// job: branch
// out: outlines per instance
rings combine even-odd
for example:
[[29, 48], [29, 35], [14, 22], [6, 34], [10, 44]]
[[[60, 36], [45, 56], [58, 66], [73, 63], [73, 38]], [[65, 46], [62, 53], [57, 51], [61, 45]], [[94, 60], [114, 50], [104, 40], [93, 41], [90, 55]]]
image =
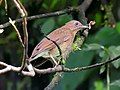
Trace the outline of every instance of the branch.
[[120, 57], [120, 55], [116, 57], [115, 58], [104, 62], [98, 63], [88, 66], [83, 67], [71, 68], [72, 69], [68, 68], [67, 68], [61, 65], [59, 65], [53, 68], [44, 69], [40, 70], [36, 68], [34, 68], [35, 72], [39, 74], [44, 74], [58, 72], [79, 72], [85, 70], [91, 69], [97, 67], [101, 67], [99, 66], [105, 65], [114, 61], [118, 60]]
[[20, 34], [19, 31], [15, 25], [15, 22], [10, 18], [9, 17], [9, 21], [15, 30], [18, 36], [19, 40], [23, 47], [24, 47], [24, 45]]
[[0, 0], [0, 6], [1, 4], [3, 0]]
[[[49, 13], [41, 14], [27, 17], [28, 22], [30, 20], [38, 19], [42, 18], [51, 17], [62, 15], [68, 13], [70, 13], [74, 11], [78, 11], [79, 9], [83, 10], [81, 9], [84, 5], [83, 11], [84, 9], [84, 11], [89, 7], [87, 6], [91, 4], [90, 3], [93, 1], [91, 0], [85, 0], [82, 5], [75, 7], [69, 7], [69, 8], [58, 11]], [[10, 26], [10, 23], [8, 22], [0, 25], [0, 29], [6, 28], [6, 27]], [[22, 22], [22, 18], [19, 19], [13, 20], [18, 23], [18, 22]], [[86, 6], [86, 7], [85, 8], [85, 6]]]
[[[34, 68], [34, 71], [39, 74], [56, 73], [54, 72], [78, 72], [91, 69], [97, 67], [101, 67], [99, 66], [105, 65], [114, 61], [119, 60], [120, 56], [120, 55], [110, 60], [103, 62], [95, 64], [88, 66], [83, 67], [71, 68], [72, 69], [68, 68], [67, 68], [61, 65], [59, 65], [53, 68], [44, 69], [40, 70], [41, 69]], [[0, 71], [0, 75], [2, 74], [6, 74], [5, 73], [10, 71], [19, 72], [20, 71], [20, 67], [18, 67], [12, 66], [0, 61], [0, 66], [2, 66], [7, 67], [1, 70]], [[22, 74], [26, 76], [33, 76], [35, 75], [27, 71], [22, 71]]]
[[[78, 8], [76, 7], [71, 7], [68, 9], [66, 9], [54, 12], [50, 13], [41, 14], [27, 17], [28, 22], [30, 20], [38, 19], [42, 18], [51, 17], [62, 15], [68, 13], [69, 13], [76, 10]], [[0, 29], [6, 28], [6, 27], [10, 26], [10, 23], [8, 22], [0, 25]], [[17, 21], [17, 23], [22, 21], [22, 18], [14, 20], [16, 23]]]
[[55, 86], [58, 85], [59, 82], [62, 76], [63, 72], [57, 72], [54, 76], [52, 80], [47, 87], [44, 88], [44, 90], [54, 90]]
[[27, 21], [26, 16], [27, 18], [27, 12], [22, 4], [19, 0], [13, 0], [17, 8], [18, 8], [19, 12], [21, 15], [23, 23], [23, 27], [24, 39], [24, 44], [23, 57], [22, 63], [20, 71], [22, 71], [25, 66], [26, 61], [27, 57], [28, 47], [28, 38], [27, 25]]
[[84, 0], [84, 2], [80, 5], [80, 9], [81, 7], [84, 12], [88, 9], [88, 8], [92, 2], [94, 0]]
[[[21, 71], [20, 70], [20, 67], [16, 67], [11, 65], [9, 65], [5, 63], [0, 61], [0, 66], [2, 66], [6, 67], [0, 70], [0, 75], [3, 74], [4, 74], [10, 71], [17, 72]], [[21, 73], [26, 76], [34, 76], [34, 74], [28, 71], [22, 71]]]

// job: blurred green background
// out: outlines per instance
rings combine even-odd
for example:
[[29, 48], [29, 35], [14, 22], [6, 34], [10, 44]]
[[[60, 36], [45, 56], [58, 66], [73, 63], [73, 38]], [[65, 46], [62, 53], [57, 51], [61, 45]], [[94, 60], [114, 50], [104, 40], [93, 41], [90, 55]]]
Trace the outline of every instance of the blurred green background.
[[[95, 26], [93, 26], [89, 33], [89, 35], [81, 48], [82, 50], [80, 51], [78, 50], [71, 53], [65, 65], [65, 66], [70, 67], [78, 67], [85, 66], [108, 60], [109, 58], [113, 58], [119, 55], [120, 55], [120, 0], [93, 0], [92, 4], [90, 6], [87, 10], [86, 13], [86, 17], [88, 21], [95, 20], [96, 22]], [[55, 89], [56, 90], [106, 90], [106, 75], [107, 71], [106, 66], [102, 66], [102, 67], [95, 68], [80, 72], [68, 73], [64, 73], [61, 80], [59, 84]], [[8, 72], [8, 73], [1, 75], [0, 76], [0, 90], [43, 90], [50, 82], [54, 74], [37, 75], [34, 77], [29, 77], [23, 76], [17, 73], [12, 72]], [[28, 21], [29, 45], [29, 53], [28, 51], [29, 56], [31, 55], [32, 51], [38, 42], [42, 39], [44, 34], [48, 34], [53, 30], [63, 25], [67, 22], [73, 19], [71, 15], [72, 14], [63, 14], [65, 15], [58, 16], [39, 19]], [[0, 35], [0, 60], [6, 63], [16, 66], [20, 66], [20, 63], [22, 59], [22, 47], [19, 41], [15, 31], [12, 26], [8, 26], [10, 27], [5, 28], [3, 33], [1, 34]], [[23, 4], [28, 12], [28, 16], [37, 15], [39, 14], [52, 12], [60, 10], [67, 8], [71, 6], [77, 6], [84, 0], [20, 0]], [[6, 14], [4, 1], [1, 3], [0, 8], [0, 24], [2, 24], [9, 21], [8, 17], [10, 17], [14, 20], [15, 19], [20, 18], [20, 14], [11, 0], [7, 0], [8, 6], [7, 16]], [[120, 90], [120, 71], [119, 73], [120, 67], [120, 60], [113, 62], [110, 65], [110, 75], [109, 73], [110, 79], [110, 90]], [[22, 27], [22, 23], [18, 23], [16, 24], [21, 34], [21, 36], [23, 36]], [[49, 67], [52, 65], [48, 63], [45, 65], [42, 66], [44, 67]], [[1, 65], [0, 68], [2, 68]]]

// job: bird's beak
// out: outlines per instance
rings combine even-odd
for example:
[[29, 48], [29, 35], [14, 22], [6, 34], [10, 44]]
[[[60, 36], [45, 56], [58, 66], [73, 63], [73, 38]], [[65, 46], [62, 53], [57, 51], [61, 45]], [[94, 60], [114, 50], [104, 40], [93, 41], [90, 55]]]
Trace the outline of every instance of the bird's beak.
[[89, 29], [89, 26], [83, 26], [85, 25], [81, 26], [82, 29]]

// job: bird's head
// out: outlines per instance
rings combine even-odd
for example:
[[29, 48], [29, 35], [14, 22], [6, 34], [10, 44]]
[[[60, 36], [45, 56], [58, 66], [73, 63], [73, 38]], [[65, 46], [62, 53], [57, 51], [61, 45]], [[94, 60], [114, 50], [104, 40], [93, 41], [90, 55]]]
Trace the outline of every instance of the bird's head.
[[68, 24], [67, 22], [65, 26], [71, 30], [74, 31], [79, 31], [80, 30], [89, 28], [89, 27], [84, 25], [78, 21], [76, 20], [71, 20], [73, 21], [69, 21]]

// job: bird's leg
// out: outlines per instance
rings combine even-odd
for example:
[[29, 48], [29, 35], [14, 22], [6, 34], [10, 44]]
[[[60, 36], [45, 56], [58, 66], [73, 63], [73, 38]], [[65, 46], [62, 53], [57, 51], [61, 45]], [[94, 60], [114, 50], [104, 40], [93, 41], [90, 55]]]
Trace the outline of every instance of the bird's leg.
[[56, 67], [58, 64], [59, 64], [51, 54], [49, 54], [53, 62], [53, 65], [54, 63]]
[[26, 68], [28, 69], [29, 73], [29, 75], [34, 76], [35, 76], [35, 72], [32, 65], [27, 58]]
[[58, 59], [57, 63], [60, 64], [63, 59], [61, 55], [60, 56]]

